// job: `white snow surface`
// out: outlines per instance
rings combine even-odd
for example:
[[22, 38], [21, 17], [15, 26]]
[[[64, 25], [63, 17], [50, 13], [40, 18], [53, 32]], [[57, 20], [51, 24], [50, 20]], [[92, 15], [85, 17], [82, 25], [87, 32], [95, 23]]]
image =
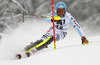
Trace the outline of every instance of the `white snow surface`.
[[26, 21], [28, 22], [23, 23], [20, 27], [15, 30], [13, 30], [13, 33], [5, 36], [3, 37], [0, 43], [0, 65], [100, 65], [100, 36], [88, 36], [88, 35], [86, 36], [89, 41], [93, 41], [90, 44], [86, 45], [82, 45], [81, 43], [81, 39], [76, 30], [70, 26], [68, 33], [65, 39], [60, 41], [56, 42], [57, 49], [55, 51], [54, 48], [54, 43], [50, 44], [47, 49], [42, 49], [44, 50], [39, 51], [35, 54], [28, 58], [26, 58], [19, 60], [15, 59], [15, 55], [18, 53], [21, 53], [22, 49], [27, 45], [31, 43], [29, 42], [33, 42], [41, 38], [42, 35], [48, 30], [51, 25], [52, 27], [52, 23], [50, 23], [43, 21], [34, 21], [36, 22], [30, 21]]

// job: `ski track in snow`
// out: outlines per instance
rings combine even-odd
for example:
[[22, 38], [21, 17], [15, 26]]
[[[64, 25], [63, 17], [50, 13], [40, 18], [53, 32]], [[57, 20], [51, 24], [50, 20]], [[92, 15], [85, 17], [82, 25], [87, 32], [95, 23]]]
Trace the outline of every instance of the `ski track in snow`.
[[90, 44], [86, 45], [81, 45], [81, 41], [80, 37], [75, 29], [71, 28], [73, 27], [69, 28], [69, 29], [68, 33], [65, 39], [57, 42], [56, 45], [57, 43], [57, 50], [54, 50], [53, 47], [53, 42], [50, 46], [49, 44], [49, 48], [42, 50], [38, 52], [32, 56], [31, 57], [19, 60], [16, 60], [15, 58], [15, 54], [20, 53], [21, 53], [22, 49], [27, 45], [30, 44], [31, 41], [33, 41], [33, 42], [41, 38], [41, 37], [49, 28], [52, 24], [52, 23], [45, 22], [41, 21], [42, 22], [37, 21], [35, 22], [26, 22], [21, 25], [18, 29], [14, 30], [13, 29], [13, 34], [10, 34], [5, 37], [4, 36], [0, 43], [0, 65], [100, 65], [100, 36], [87, 36], [87, 38], [91, 41], [93, 41]]

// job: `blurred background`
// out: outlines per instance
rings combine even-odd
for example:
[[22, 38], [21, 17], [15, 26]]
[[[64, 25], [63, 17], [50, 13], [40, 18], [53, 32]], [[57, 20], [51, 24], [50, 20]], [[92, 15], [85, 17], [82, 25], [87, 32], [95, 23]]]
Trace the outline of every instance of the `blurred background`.
[[[27, 15], [28, 14], [41, 15], [45, 16], [49, 14], [49, 11], [50, 13], [52, 9], [51, 8], [51, 0], [0, 0], [0, 33], [9, 33], [7, 32], [13, 29], [15, 29], [23, 23], [23, 20], [30, 20], [31, 18], [35, 18]], [[67, 11], [73, 15], [80, 25], [86, 34], [91, 35], [89, 34], [94, 35], [99, 35], [100, 33], [100, 0], [54, 0], [54, 4], [56, 7], [56, 3], [60, 1], [62, 1], [66, 3], [67, 7]], [[26, 19], [23, 19], [23, 12], [25, 12], [24, 17]], [[0, 37], [1, 39], [1, 35]]]

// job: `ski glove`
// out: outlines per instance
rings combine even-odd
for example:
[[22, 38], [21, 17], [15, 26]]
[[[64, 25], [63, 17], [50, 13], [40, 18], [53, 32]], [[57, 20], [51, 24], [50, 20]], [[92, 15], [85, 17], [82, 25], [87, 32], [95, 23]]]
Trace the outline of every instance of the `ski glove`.
[[84, 35], [81, 39], [82, 41], [83, 46], [84, 45], [89, 43], [89, 42]]

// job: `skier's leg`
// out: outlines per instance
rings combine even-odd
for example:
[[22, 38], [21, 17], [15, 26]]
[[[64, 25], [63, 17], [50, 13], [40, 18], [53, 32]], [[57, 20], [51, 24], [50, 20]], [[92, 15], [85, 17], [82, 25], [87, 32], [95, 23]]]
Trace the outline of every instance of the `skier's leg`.
[[65, 38], [67, 34], [67, 32], [56, 32], [56, 41], [58, 41]]
[[[51, 27], [46, 34], [43, 35], [41, 39], [37, 41], [32, 44], [28, 45], [30, 46], [25, 47], [26, 54], [27, 53], [34, 53], [38, 51], [43, 49], [51, 43], [52, 43], [53, 39], [53, 28]], [[64, 32], [56, 31], [56, 41], [58, 41], [65, 38], [65, 37], [67, 33], [68, 32]]]
[[53, 28], [52, 26], [49, 30], [48, 32], [47, 30], [47, 33], [43, 35], [41, 39], [36, 41], [36, 42], [33, 43], [29, 45], [24, 48], [25, 52], [29, 55], [32, 53], [38, 52], [37, 51], [42, 49], [46, 47], [48, 45], [53, 41], [53, 37], [54, 36], [50, 35], [50, 30], [54, 29]]
[[36, 52], [43, 49], [50, 44], [53, 40], [53, 36], [48, 37], [46, 40], [43, 41], [42, 39], [37, 41], [32, 44], [31, 44], [23, 49], [25, 50], [25, 51], [28, 57], [32, 52], [34, 54]]
[[[49, 45], [53, 40], [53, 36], [50, 36], [50, 34], [48, 32], [42, 36], [41, 40], [39, 40], [35, 42], [32, 44], [31, 44], [25, 48], [25, 52], [26, 50], [28, 54], [29, 51], [32, 51], [34, 54], [34, 51], [37, 51], [42, 49]], [[56, 36], [56, 40], [58, 41], [65, 38], [65, 37], [67, 33], [65, 32], [60, 32], [58, 33], [57, 31]]]

